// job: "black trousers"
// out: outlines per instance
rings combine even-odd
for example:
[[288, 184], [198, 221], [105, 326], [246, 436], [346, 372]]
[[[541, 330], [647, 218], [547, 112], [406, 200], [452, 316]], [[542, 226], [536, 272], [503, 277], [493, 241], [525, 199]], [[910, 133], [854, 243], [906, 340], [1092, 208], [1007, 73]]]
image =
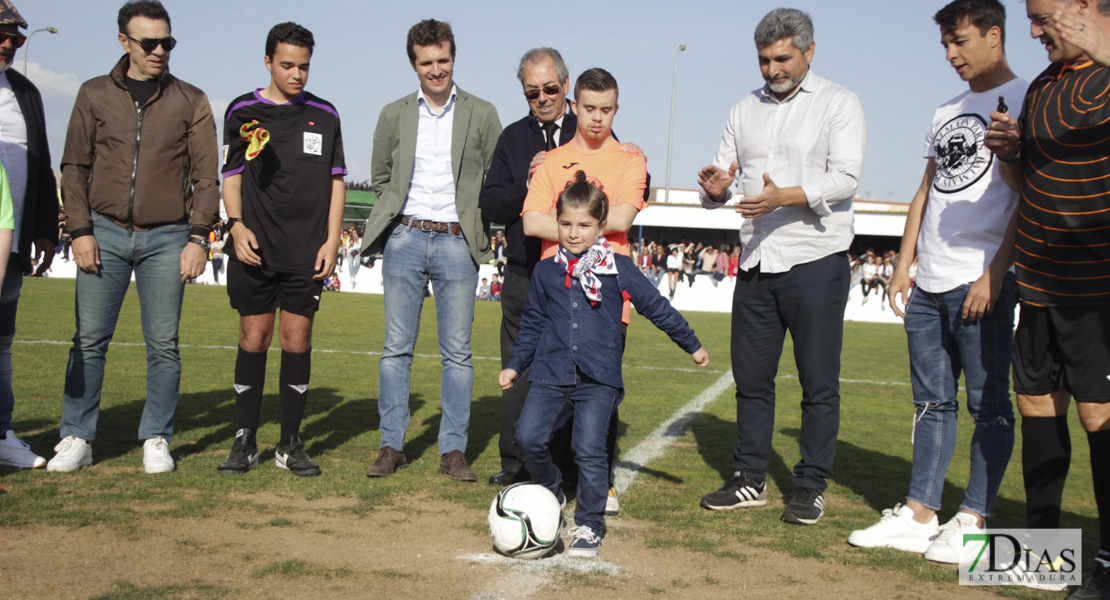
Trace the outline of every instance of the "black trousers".
[[787, 330], [791, 334], [799, 379], [802, 389], [801, 407], [800, 460], [793, 468], [794, 487], [827, 488], [826, 480], [832, 477], [839, 423], [839, 381], [844, 315], [850, 278], [846, 253], [842, 252], [796, 266], [784, 273], [760, 273], [758, 266], [738, 273], [733, 302], [731, 337], [731, 360], [736, 385], [737, 423], [737, 442], [734, 452], [734, 468], [757, 480], [764, 479], [770, 462], [775, 413], [775, 380]]
[[[516, 427], [529, 390], [528, 373], [521, 373], [512, 389], [502, 392], [502, 404], [499, 443], [502, 471], [517, 471], [523, 468], [520, 452], [515, 443]], [[503, 283], [501, 303], [503, 313], [500, 339], [502, 368], [507, 367], [512, 353], [512, 348], [520, 331], [521, 315], [529, 283], [529, 278], [506, 269]], [[577, 471], [571, 447], [571, 434], [573, 427], [573, 418], [553, 436], [550, 449], [553, 461], [559, 467], [565, 481], [573, 482], [577, 480]], [[610, 470], [610, 486], [613, 481], [613, 467], [617, 453], [617, 439], [619, 419], [618, 411], [614, 410], [609, 426], [607, 442]], [[626, 328], [622, 327], [622, 336], [626, 335]]]

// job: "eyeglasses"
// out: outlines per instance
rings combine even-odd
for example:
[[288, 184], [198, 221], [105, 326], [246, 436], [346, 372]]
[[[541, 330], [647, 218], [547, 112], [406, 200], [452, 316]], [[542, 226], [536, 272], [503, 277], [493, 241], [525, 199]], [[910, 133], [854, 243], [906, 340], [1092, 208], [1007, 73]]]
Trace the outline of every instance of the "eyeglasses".
[[150, 54], [160, 45], [167, 52], [172, 51], [176, 45], [176, 40], [171, 36], [164, 38], [156, 38], [139, 40], [127, 35], [127, 38], [140, 46], [145, 53]]
[[11, 41], [13, 48], [21, 48], [26, 41], [27, 37], [19, 33], [0, 32], [0, 44], [2, 44], [5, 39]]
[[530, 101], [538, 99], [541, 92], [549, 96], [555, 96], [561, 91], [561, 87], [558, 85], [547, 85], [539, 89], [526, 90], [524, 93], [525, 97]]

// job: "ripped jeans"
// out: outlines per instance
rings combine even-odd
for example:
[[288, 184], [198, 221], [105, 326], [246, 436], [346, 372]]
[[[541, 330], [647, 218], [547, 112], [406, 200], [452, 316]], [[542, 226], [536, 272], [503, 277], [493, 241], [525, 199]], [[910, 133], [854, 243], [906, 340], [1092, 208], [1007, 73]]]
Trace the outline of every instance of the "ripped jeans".
[[913, 463], [908, 500], [916, 501], [933, 510], [939, 510], [947, 468], [954, 454], [957, 440], [958, 382], [962, 372], [967, 396], [967, 408], [975, 424], [970, 447], [970, 475], [961, 508], [988, 518], [992, 514], [995, 498], [1009, 461], [1014, 443], [1014, 413], [1009, 391], [1009, 380], [1017, 290], [1013, 274], [1009, 272], [1004, 280], [1000, 295], [992, 313], [976, 323], [963, 319], [961, 313], [970, 283], [942, 293], [929, 293], [919, 288], [914, 290], [905, 318], [910, 360], [913, 401], [916, 408], [913, 435]]

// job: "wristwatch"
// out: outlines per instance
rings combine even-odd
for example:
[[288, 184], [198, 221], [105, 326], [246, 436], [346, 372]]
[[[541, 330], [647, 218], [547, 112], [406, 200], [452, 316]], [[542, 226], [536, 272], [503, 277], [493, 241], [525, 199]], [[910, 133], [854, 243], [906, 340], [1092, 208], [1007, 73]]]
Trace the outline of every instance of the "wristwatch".
[[190, 236], [188, 242], [196, 244], [200, 246], [206, 252], [210, 250], [210, 241], [206, 238], [198, 236]]

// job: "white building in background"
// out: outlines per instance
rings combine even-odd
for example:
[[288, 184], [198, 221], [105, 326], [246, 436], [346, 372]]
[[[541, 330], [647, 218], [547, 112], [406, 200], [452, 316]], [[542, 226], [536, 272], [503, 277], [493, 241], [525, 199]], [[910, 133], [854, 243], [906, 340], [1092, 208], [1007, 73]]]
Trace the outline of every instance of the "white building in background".
[[[698, 190], [671, 188], [668, 202], [664, 203], [665, 190], [661, 187], [652, 187], [649, 198], [650, 208], [642, 211], [636, 218], [633, 228], [629, 233], [630, 240], [676, 240], [684, 236], [693, 241], [736, 244], [738, 240], [738, 232], [743, 220], [739, 214], [727, 207], [709, 211], [701, 207], [698, 195]], [[855, 197], [853, 201], [855, 216], [855, 233], [857, 242], [852, 246], [865, 248], [873, 245], [897, 250], [904, 229], [908, 204], [872, 201]]]

